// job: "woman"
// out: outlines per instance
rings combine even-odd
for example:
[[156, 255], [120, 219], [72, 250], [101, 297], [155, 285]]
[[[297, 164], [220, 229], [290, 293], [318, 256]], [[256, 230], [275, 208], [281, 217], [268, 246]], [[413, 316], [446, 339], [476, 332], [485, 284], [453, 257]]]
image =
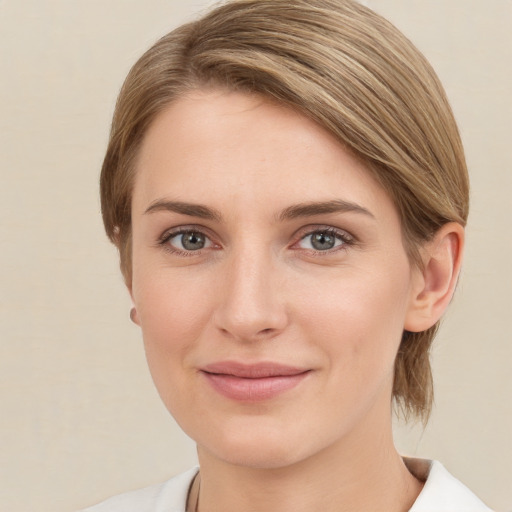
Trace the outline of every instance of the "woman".
[[337, 511], [342, 510], [423, 511], [488, 510], [486, 506], [437, 462], [401, 458], [394, 447], [391, 430], [392, 401], [407, 414], [427, 420], [433, 399], [428, 351], [440, 318], [451, 300], [461, 265], [468, 206], [468, 180], [460, 137], [444, 93], [431, 67], [405, 37], [379, 16], [351, 0], [234, 0], [162, 38], [134, 65], [120, 93], [101, 177], [102, 208], [107, 234], [119, 249], [123, 274], [134, 305], [130, 317], [141, 327], [151, 374], [165, 406], [197, 445], [200, 467], [157, 486], [119, 496], [90, 509], [94, 511]]

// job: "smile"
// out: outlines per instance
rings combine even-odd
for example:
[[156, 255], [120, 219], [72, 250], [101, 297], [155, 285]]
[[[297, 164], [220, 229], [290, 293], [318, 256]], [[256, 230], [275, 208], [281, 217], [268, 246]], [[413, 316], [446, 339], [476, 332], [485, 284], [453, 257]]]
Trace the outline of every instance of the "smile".
[[232, 362], [221, 362], [208, 365], [200, 370], [213, 389], [222, 395], [233, 400], [247, 402], [256, 402], [271, 399], [295, 387], [309, 374], [310, 370], [272, 363], [261, 363], [249, 365]]

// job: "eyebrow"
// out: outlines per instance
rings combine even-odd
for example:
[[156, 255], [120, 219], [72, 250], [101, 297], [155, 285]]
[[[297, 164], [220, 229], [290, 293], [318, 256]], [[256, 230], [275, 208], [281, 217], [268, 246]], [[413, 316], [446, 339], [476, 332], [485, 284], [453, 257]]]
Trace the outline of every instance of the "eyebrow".
[[218, 221], [222, 221], [222, 215], [216, 210], [203, 205], [177, 201], [157, 200], [150, 205], [145, 211], [144, 214], [162, 211], [167, 211], [199, 218], [209, 220]]
[[[287, 207], [276, 216], [277, 221], [285, 221], [305, 217], [309, 217], [324, 214], [354, 212], [375, 218], [373, 214], [367, 209], [355, 203], [343, 200], [329, 200], [331, 201], [301, 203]], [[219, 211], [201, 204], [190, 203], [178, 201], [162, 200], [156, 200], [145, 210], [144, 214], [162, 211], [167, 211], [208, 220], [222, 222], [222, 216]]]
[[375, 216], [367, 209], [355, 203], [343, 200], [329, 200], [331, 201], [319, 202], [312, 202], [302, 203], [285, 208], [277, 217], [280, 221], [297, 219], [295, 218], [307, 217], [324, 214], [353, 212], [365, 215], [375, 219]]

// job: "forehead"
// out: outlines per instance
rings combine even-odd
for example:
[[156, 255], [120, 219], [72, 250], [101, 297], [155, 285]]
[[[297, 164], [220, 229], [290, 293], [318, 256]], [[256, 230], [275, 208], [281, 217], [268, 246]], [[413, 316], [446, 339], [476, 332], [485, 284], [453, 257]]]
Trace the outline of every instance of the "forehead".
[[365, 166], [342, 146], [334, 137], [316, 123], [291, 109], [271, 102], [260, 96], [222, 90], [199, 90], [174, 102], [158, 115], [145, 136], [137, 162], [133, 206], [139, 212], [152, 201], [165, 197], [221, 206], [236, 204], [241, 209], [247, 209], [248, 205], [263, 207], [286, 207], [291, 203], [338, 199], [354, 201], [375, 207], [377, 203], [390, 203], [386, 193], [370, 174]]

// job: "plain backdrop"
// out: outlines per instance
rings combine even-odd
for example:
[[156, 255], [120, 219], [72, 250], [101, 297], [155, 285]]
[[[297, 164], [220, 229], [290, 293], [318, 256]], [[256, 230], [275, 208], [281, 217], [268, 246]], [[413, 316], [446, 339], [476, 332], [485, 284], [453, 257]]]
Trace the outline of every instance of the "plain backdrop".
[[[118, 271], [116, 254], [102, 232], [97, 182], [116, 95], [130, 66], [157, 38], [205, 8], [206, 0], [0, 0], [0, 320], [0, 509], [11, 512], [70, 512], [116, 493], [164, 480], [195, 463], [194, 444], [183, 435], [160, 403], [147, 370], [139, 332], [129, 321], [129, 302]], [[428, 428], [397, 426], [397, 444], [405, 454], [437, 458], [497, 511], [512, 510], [510, 478], [512, 471], [512, 264], [512, 0], [371, 0], [364, 2], [394, 22], [430, 59], [445, 85], [461, 129], [472, 179], [472, 206], [465, 263], [457, 294], [432, 351], [436, 386], [436, 406]]]

